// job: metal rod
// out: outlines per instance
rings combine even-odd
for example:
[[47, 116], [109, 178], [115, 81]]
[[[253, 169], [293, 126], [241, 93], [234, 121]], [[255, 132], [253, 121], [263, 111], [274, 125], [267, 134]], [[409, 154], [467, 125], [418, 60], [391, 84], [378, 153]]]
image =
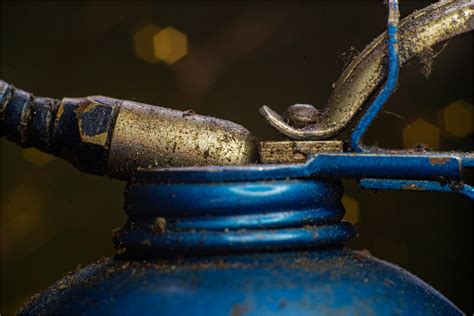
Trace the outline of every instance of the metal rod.
[[396, 88], [398, 80], [400, 59], [399, 56], [399, 39], [398, 35], [399, 25], [399, 17], [398, 0], [389, 0], [389, 6], [388, 27], [387, 31], [388, 35], [388, 75], [384, 86], [363, 116], [355, 128], [351, 136], [351, 146], [352, 150], [359, 152], [367, 150], [361, 143], [361, 139], [367, 130], [369, 126], [373, 121]]

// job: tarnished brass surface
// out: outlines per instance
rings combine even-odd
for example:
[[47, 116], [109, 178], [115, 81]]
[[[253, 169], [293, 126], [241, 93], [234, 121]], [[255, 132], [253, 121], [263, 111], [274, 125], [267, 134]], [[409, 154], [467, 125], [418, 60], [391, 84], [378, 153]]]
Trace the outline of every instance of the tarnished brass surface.
[[25, 147], [35, 147], [43, 151], [60, 157], [70, 162], [83, 172], [129, 180], [138, 169], [212, 165], [241, 165], [255, 163], [258, 159], [257, 143], [249, 131], [237, 124], [224, 120], [198, 115], [190, 111], [179, 111], [130, 101], [126, 101], [102, 96], [91, 96], [83, 98], [66, 98], [59, 100], [36, 97], [30, 93], [18, 89], [0, 80], [0, 136], [5, 135], [9, 139]]
[[231, 122], [195, 114], [191, 112], [183, 112], [124, 100], [117, 118], [111, 143], [108, 164], [108, 174], [114, 177], [125, 177], [135, 170], [142, 168], [181, 166], [214, 165], [248, 164], [256, 161], [258, 157], [257, 146], [251, 134], [241, 126]]
[[[260, 110], [261, 115], [276, 129], [283, 134], [293, 139], [327, 139], [342, 131], [351, 121], [371, 94], [378, 86], [386, 75], [386, 46], [387, 36], [386, 32], [379, 36], [358, 55], [345, 70], [334, 85], [334, 89], [328, 102], [321, 116], [315, 124], [302, 128], [296, 128], [290, 125], [279, 115], [268, 107], [264, 105]], [[411, 14], [400, 22], [400, 64], [425, 51], [434, 45], [462, 33], [470, 31], [474, 28], [474, 2], [470, 0], [449, 0], [439, 2]]]
[[344, 145], [342, 141], [337, 141], [267, 141], [259, 143], [260, 158], [260, 162], [265, 163], [296, 163], [305, 162], [308, 158], [309, 155], [313, 155], [324, 152], [324, 153], [333, 152], [342, 152]]

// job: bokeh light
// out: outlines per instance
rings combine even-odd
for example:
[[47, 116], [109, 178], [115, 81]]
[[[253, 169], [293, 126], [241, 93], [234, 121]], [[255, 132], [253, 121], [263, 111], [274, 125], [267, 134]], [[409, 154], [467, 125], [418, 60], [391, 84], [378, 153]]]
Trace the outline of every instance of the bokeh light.
[[473, 114], [472, 105], [467, 102], [463, 100], [458, 100], [448, 105], [443, 111], [443, 121], [445, 130], [450, 134], [460, 138], [469, 135], [473, 130]]
[[133, 36], [133, 44], [135, 55], [139, 58], [149, 63], [155, 63], [159, 60], [155, 55], [153, 41], [154, 36], [162, 30], [157, 26], [153, 24], [148, 24], [142, 28], [137, 31]]
[[186, 34], [170, 26], [163, 28], [163, 29], [153, 24], [148, 24], [136, 32], [133, 37], [133, 44], [136, 57], [153, 64], [159, 61], [169, 64], [172, 64], [176, 62], [186, 55], [188, 51], [188, 40]]
[[183, 33], [176, 29], [172, 27], [166, 27], [155, 35], [153, 38], [154, 54], [156, 58], [165, 62], [169, 64], [175, 63], [187, 54], [188, 49], [187, 36]]
[[425, 120], [420, 118], [411, 123], [409, 126], [403, 129], [403, 143], [406, 148], [411, 148], [421, 144], [428, 146], [430, 148], [439, 148], [440, 138], [440, 132], [439, 128], [435, 125]]

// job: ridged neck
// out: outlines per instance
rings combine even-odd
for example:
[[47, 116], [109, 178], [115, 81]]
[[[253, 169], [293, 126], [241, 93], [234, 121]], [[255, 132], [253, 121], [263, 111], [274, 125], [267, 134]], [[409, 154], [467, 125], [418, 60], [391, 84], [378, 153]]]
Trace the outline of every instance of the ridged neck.
[[281, 180], [224, 182], [218, 183], [207, 182], [173, 183], [129, 183], [125, 192], [125, 210], [129, 217], [128, 221], [114, 237], [114, 241], [118, 256], [128, 258], [148, 258], [173, 255], [212, 253], [227, 253], [247, 251], [262, 251], [320, 247], [340, 243], [354, 237], [356, 232], [349, 223], [341, 222], [344, 210], [340, 200], [342, 196], [342, 186], [340, 182], [324, 179], [285, 179]]

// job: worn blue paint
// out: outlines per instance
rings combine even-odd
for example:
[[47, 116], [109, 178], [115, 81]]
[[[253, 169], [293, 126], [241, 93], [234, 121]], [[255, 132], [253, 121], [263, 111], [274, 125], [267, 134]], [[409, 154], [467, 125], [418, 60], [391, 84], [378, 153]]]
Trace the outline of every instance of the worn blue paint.
[[[386, 151], [376, 151], [378, 152], [344, 153], [331, 153], [319, 154], [311, 158], [305, 164], [277, 165], [228, 166], [175, 168], [143, 170], [137, 174], [137, 179], [144, 183], [160, 182], [169, 184], [187, 182], [199, 184], [209, 182], [217, 183], [274, 180], [279, 179], [317, 177], [335, 178], [376, 179], [381, 181], [371, 181], [372, 188], [364, 181], [359, 182], [363, 188], [411, 190], [408, 184], [420, 181], [424, 184], [419, 186], [427, 190], [460, 193], [474, 200], [471, 186], [462, 183], [464, 169], [472, 167], [474, 159], [472, 153], [453, 152], [449, 153], [437, 152], [423, 152], [419, 153], [398, 151], [394, 152]], [[135, 199], [147, 203], [146, 197]], [[199, 186], [194, 189], [196, 194], [200, 194]], [[143, 191], [153, 190], [153, 185]], [[189, 183], [183, 190], [191, 188]], [[219, 190], [218, 185], [214, 189]], [[188, 200], [182, 203], [190, 203]]]
[[89, 136], [93, 136], [108, 132], [111, 128], [114, 121], [114, 111], [116, 111], [115, 107], [106, 105], [98, 104], [94, 104], [93, 109], [88, 109], [80, 114], [79, 124], [82, 131], [85, 135]]
[[[201, 215], [212, 216], [254, 214], [265, 214], [291, 210], [303, 210], [338, 206], [342, 195], [342, 187], [340, 181], [318, 180], [303, 180], [294, 179], [290, 180], [255, 181], [218, 183], [214, 182], [200, 183], [132, 183], [127, 186], [125, 196], [125, 210], [130, 217], [180, 217], [193, 218]], [[209, 173], [214, 173], [212, 167], [207, 169]]]
[[146, 262], [134, 261], [103, 260], [68, 275], [34, 299], [19, 312], [25, 315], [50, 314], [119, 315], [204, 315], [208, 316], [235, 315], [392, 315], [462, 315], [461, 311], [430, 286], [403, 269], [373, 257], [368, 253], [335, 248], [306, 251], [217, 256], [201, 256], [183, 259], [160, 259]]
[[[400, 268], [377, 259], [367, 253], [343, 249], [339, 243], [355, 235], [351, 224], [341, 222], [343, 209], [340, 203], [342, 188], [338, 181], [321, 178], [246, 181], [242, 182], [196, 183], [191, 176], [188, 183], [183, 176], [180, 183], [129, 183], [125, 195], [125, 207], [130, 219], [114, 238], [119, 251], [114, 259], [106, 259], [71, 273], [28, 303], [19, 314], [34, 315], [40, 313], [102, 315], [309, 315], [462, 315], [461, 311], [429, 285]], [[158, 232], [154, 226], [156, 218], [166, 217], [166, 225]], [[215, 173], [214, 168], [202, 168], [210, 175]]]
[[401, 180], [379, 179], [360, 179], [359, 184], [362, 188], [373, 189], [405, 190], [420, 191], [428, 191], [447, 192], [451, 193], [455, 192], [466, 196], [474, 201], [474, 188], [469, 185], [461, 183], [453, 184], [436, 182], [432, 181], [412, 180]]
[[140, 171], [137, 175], [137, 179], [142, 182], [219, 182], [252, 181], [278, 179], [284, 179], [290, 177], [297, 178], [314, 176], [325, 177], [350, 178], [361, 178], [365, 177], [378, 178], [421, 179], [438, 179], [442, 177], [449, 179], [462, 179], [462, 159], [454, 154], [406, 153], [401, 152], [393, 153], [379, 152], [381, 153], [332, 153], [318, 154], [303, 164], [294, 164], [231, 166], [198, 167], [151, 169]]
[[50, 147], [51, 137], [54, 126], [57, 110], [59, 106], [59, 101], [54, 99], [39, 97], [35, 97], [32, 101], [32, 108], [29, 126], [27, 130], [28, 139], [28, 143], [32, 144], [39, 149], [46, 152], [50, 152]]
[[267, 213], [243, 215], [213, 216], [214, 217], [204, 216], [189, 218], [182, 218], [168, 221], [166, 225], [176, 231], [188, 231], [193, 229], [200, 230], [212, 231], [230, 229], [228, 230], [243, 229], [295, 227], [302, 225], [306, 225], [328, 223], [337, 222], [341, 220], [345, 213], [342, 205], [339, 207], [322, 207], [314, 209], [307, 209], [292, 211], [284, 211], [273, 213], [271, 212]]
[[[342, 188], [340, 181], [325, 179], [288, 179], [280, 180], [227, 182], [183, 183], [132, 183], [127, 186], [125, 196], [125, 209], [130, 218], [126, 225], [115, 235], [114, 241], [122, 256], [128, 258], [145, 258], [171, 252], [175, 253], [224, 252], [271, 249], [276, 250], [337, 244], [354, 237], [356, 233], [350, 224], [341, 222], [344, 212], [341, 202]], [[214, 167], [206, 168], [208, 173], [214, 173]]]
[[267, 250], [274, 251], [288, 249], [312, 248], [316, 247], [337, 244], [351, 239], [356, 235], [352, 225], [346, 222], [321, 225], [308, 225], [304, 227], [269, 229], [252, 229], [213, 231], [198, 230], [194, 231], [178, 232], [170, 230], [162, 234], [158, 234], [144, 225], [133, 224], [125, 225], [115, 238], [117, 249], [124, 249], [124, 253], [121, 258], [141, 259], [159, 256], [170, 253], [174, 254], [205, 253], [230, 253], [234, 251], [258, 251]]
[[474, 168], [474, 153], [458, 153], [461, 155], [463, 163], [463, 167], [467, 168], [468, 167], [472, 168], [473, 166]]

